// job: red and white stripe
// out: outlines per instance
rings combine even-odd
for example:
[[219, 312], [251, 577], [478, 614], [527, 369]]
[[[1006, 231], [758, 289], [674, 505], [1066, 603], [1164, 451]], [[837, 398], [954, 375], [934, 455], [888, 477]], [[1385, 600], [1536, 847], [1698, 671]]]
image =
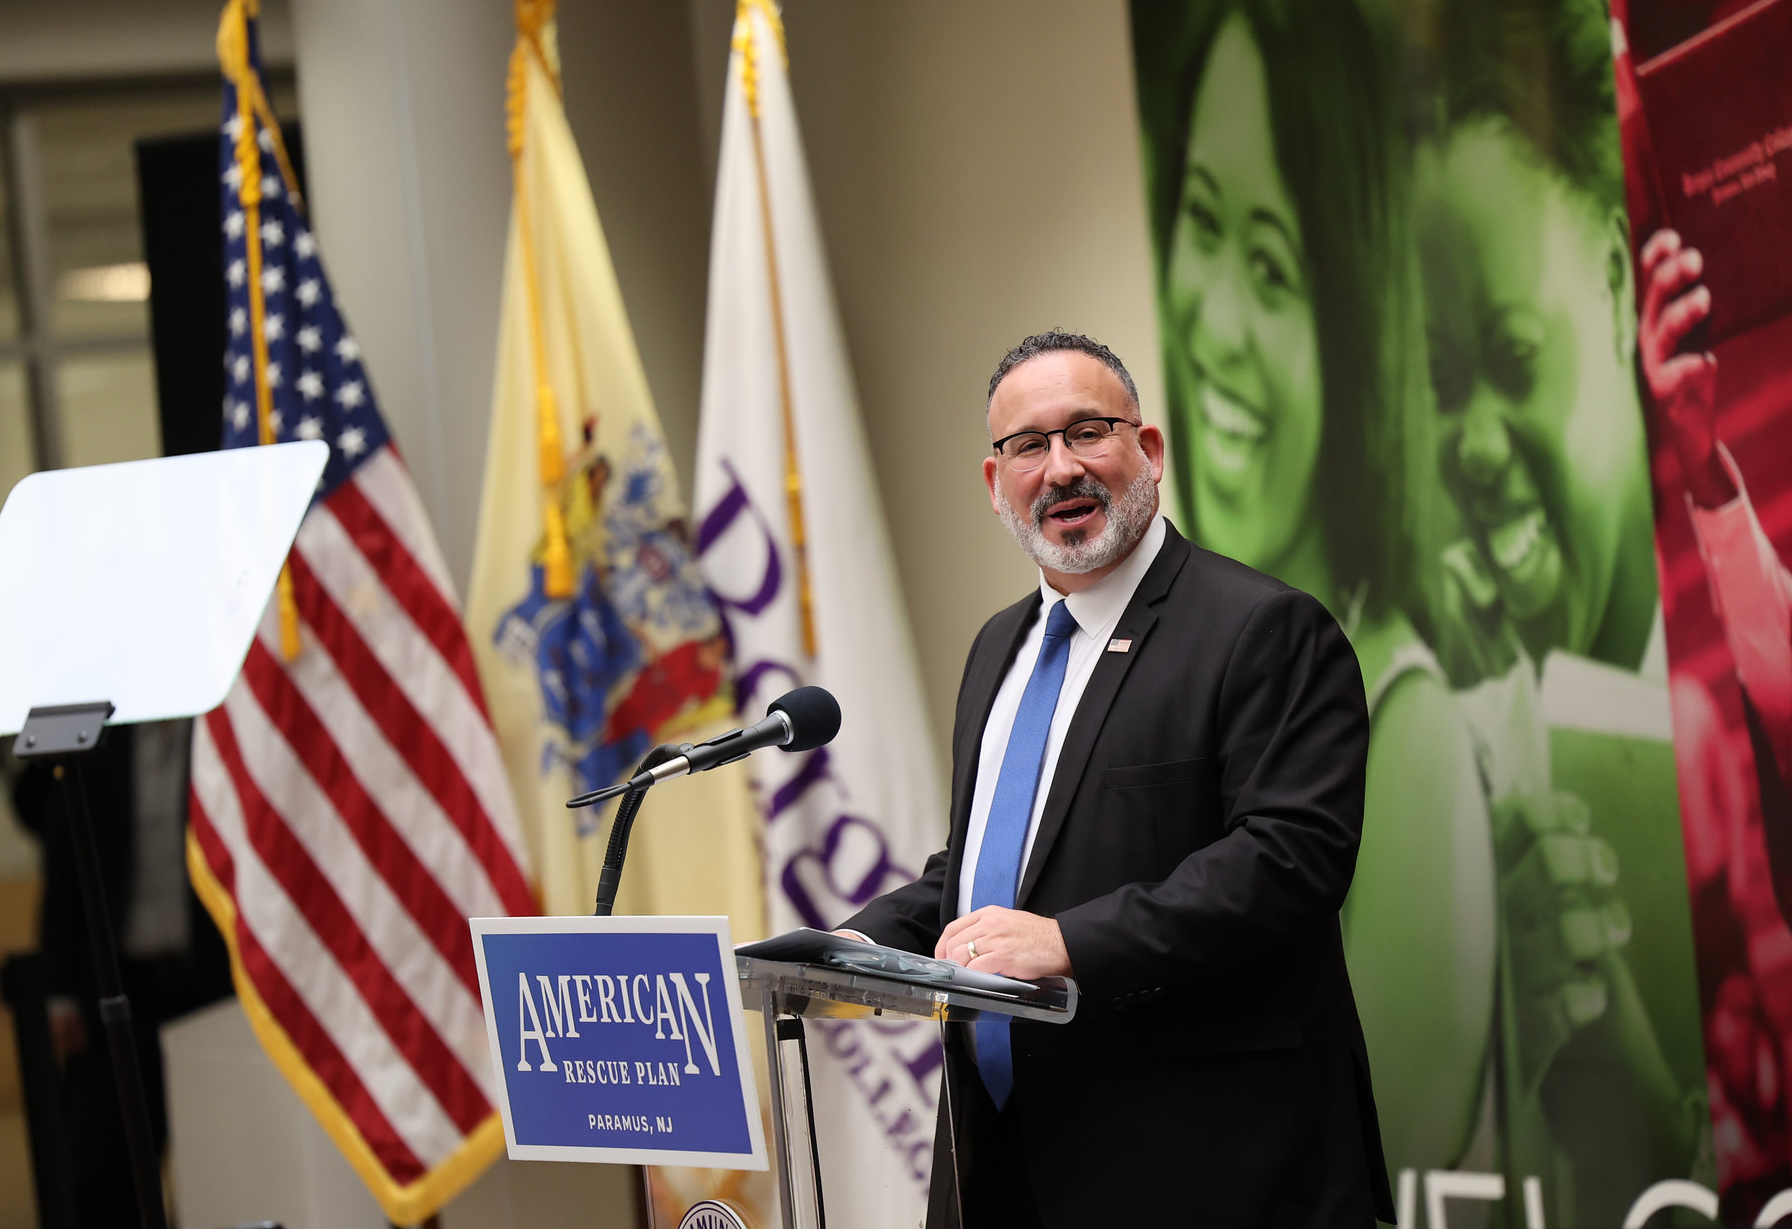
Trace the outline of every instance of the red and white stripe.
[[447, 573], [403, 464], [385, 447], [306, 516], [290, 559], [303, 648], [290, 664], [281, 657], [277, 614], [272, 602], [227, 702], [196, 724], [192, 772], [192, 832], [213, 877], [235, 902], [235, 948], [243, 971], [303, 1060], [397, 1185], [409, 1185], [449, 1158], [493, 1111], [494, 1090], [467, 917], [535, 912], [520, 828]]

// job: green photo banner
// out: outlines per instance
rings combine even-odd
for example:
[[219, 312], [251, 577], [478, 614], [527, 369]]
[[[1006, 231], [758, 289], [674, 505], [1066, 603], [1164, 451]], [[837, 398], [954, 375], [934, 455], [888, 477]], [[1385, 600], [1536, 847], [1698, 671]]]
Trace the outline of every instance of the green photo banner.
[[1682, 834], [1645, 422], [1637, 379], [1637, 310], [1607, 7], [1577, 0], [1132, 0], [1133, 40], [1177, 484], [1194, 539], [1320, 596], [1354, 640], [1373, 717], [1365, 835], [1343, 925], [1402, 1225], [1601, 1226], [1711, 1223], [1718, 1197], [1686, 855]]

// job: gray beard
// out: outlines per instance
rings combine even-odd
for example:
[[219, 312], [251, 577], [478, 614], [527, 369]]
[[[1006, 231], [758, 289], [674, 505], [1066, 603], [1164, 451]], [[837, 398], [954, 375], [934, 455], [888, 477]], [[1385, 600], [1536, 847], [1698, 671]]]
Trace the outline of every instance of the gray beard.
[[[1082, 574], [1104, 568], [1127, 556], [1149, 527], [1156, 510], [1156, 485], [1147, 467], [1116, 499], [1106, 486], [1086, 476], [1067, 486], [1050, 489], [1033, 502], [1030, 518], [1023, 518], [1005, 498], [997, 502], [1001, 519], [1027, 555], [1044, 570], [1067, 574]], [[1062, 546], [1047, 541], [1041, 528], [1048, 508], [1054, 504], [1072, 498], [1089, 498], [1099, 503], [1106, 514], [1106, 526], [1093, 540], [1080, 531], [1068, 535]]]

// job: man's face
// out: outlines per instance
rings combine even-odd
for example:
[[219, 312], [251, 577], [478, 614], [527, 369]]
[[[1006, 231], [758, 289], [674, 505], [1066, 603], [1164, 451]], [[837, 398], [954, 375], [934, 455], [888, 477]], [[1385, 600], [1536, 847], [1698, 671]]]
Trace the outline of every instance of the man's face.
[[1422, 161], [1420, 180], [1420, 230], [1432, 380], [1439, 412], [1444, 416], [1442, 472], [1490, 566], [1505, 608], [1534, 654], [1558, 647], [1585, 653], [1606, 614], [1635, 485], [1646, 480], [1642, 430], [1630, 370], [1630, 341], [1621, 324], [1628, 268], [1620, 232], [1532, 157], [1503, 124], [1487, 121], [1466, 125]]
[[[1162, 434], [1154, 425], [1117, 427], [1104, 449], [1092, 455], [1077, 455], [1057, 436], [1051, 436], [1048, 456], [1040, 467], [1026, 471], [1005, 457], [986, 457], [983, 467], [992, 505], [1047, 573], [1069, 572], [1096, 580], [1130, 551], [1157, 508], [1156, 483], [1161, 479], [1164, 455]], [[1053, 431], [1086, 418], [1114, 417], [1136, 423], [1138, 418], [1117, 375], [1099, 360], [1073, 350], [1043, 353], [1011, 370], [999, 385], [987, 411], [992, 442], [1021, 431]], [[1089, 569], [1059, 566], [1103, 542], [1120, 545], [1118, 556]]]

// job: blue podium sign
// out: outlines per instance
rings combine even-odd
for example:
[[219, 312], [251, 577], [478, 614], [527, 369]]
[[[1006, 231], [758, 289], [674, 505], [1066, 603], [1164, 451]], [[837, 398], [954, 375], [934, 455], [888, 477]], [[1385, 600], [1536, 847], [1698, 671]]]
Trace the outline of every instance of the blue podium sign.
[[501, 1091], [500, 1106], [510, 1157], [520, 1159], [764, 1169], [768, 1165], [756, 1092], [742, 1025], [738, 979], [726, 917], [471, 918], [490, 1048]]

